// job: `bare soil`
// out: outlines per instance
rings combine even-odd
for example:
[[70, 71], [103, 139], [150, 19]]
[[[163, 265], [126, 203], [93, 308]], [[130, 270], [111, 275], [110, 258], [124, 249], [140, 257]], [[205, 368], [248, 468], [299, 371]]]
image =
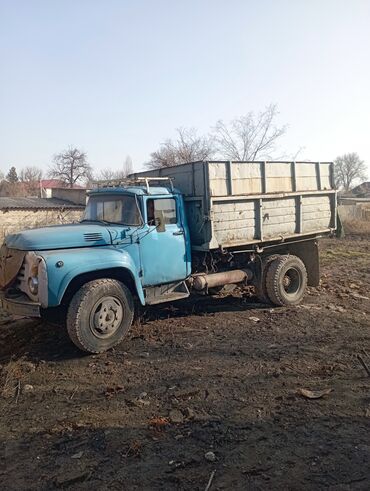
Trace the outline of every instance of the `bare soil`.
[[[119, 348], [100, 356], [84, 356], [72, 345], [63, 329], [30, 319], [12, 319], [0, 312], [0, 488], [6, 490], [51, 490], [55, 489], [98, 490], [204, 490], [211, 477], [210, 490], [298, 489], [370, 490], [370, 379], [360, 360], [370, 368], [370, 239], [366, 236], [322, 241], [322, 281], [320, 287], [309, 291], [302, 305], [292, 308], [275, 308], [257, 303], [250, 291], [241, 289], [226, 296], [204, 298], [144, 310], [129, 335]], [[301, 394], [301, 389], [330, 391], [315, 400]]]

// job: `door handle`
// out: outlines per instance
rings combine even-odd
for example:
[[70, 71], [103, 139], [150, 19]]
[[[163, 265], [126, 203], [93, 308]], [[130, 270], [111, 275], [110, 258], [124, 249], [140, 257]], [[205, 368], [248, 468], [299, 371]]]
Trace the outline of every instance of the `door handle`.
[[174, 234], [172, 235], [179, 236], [184, 234], [183, 230], [179, 230], [172, 233]]

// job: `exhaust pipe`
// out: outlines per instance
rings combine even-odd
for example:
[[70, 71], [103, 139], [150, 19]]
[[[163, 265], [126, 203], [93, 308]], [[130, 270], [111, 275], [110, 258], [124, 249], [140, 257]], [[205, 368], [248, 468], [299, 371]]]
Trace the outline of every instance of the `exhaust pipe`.
[[243, 281], [252, 279], [253, 275], [251, 270], [245, 269], [238, 269], [225, 272], [216, 273], [210, 274], [197, 274], [192, 277], [193, 282], [192, 283], [193, 288], [199, 291], [208, 288], [213, 288], [218, 286], [222, 286], [228, 284], [233, 284], [243, 282]]

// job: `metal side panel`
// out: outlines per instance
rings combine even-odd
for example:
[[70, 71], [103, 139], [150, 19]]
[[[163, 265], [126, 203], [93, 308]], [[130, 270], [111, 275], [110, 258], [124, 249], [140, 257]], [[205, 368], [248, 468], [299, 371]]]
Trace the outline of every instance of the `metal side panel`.
[[[335, 192], [327, 191], [312, 193], [291, 193], [276, 195], [262, 195], [254, 197], [211, 198], [211, 239], [209, 243], [209, 248], [228, 247], [252, 244], [258, 242], [276, 240], [325, 231], [335, 228], [335, 207], [333, 203]], [[206, 242], [206, 237], [203, 237], [203, 242]], [[198, 241], [202, 243], [202, 238]]]
[[211, 197], [215, 197], [282, 193], [330, 190], [334, 188], [333, 177], [333, 164], [329, 162], [253, 161], [210, 161], [202, 162], [187, 163], [176, 166], [135, 173], [135, 176], [153, 176], [170, 177], [174, 179], [174, 186], [182, 192], [186, 197], [203, 196], [207, 199]]

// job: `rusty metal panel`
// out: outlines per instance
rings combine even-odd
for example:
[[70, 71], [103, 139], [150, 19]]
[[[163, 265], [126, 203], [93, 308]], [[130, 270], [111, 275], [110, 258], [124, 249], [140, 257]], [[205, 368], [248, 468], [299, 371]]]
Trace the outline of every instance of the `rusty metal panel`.
[[26, 252], [24, 251], [13, 249], [9, 249], [4, 243], [0, 249], [0, 290], [4, 289], [12, 283], [16, 277], [22, 265]]

